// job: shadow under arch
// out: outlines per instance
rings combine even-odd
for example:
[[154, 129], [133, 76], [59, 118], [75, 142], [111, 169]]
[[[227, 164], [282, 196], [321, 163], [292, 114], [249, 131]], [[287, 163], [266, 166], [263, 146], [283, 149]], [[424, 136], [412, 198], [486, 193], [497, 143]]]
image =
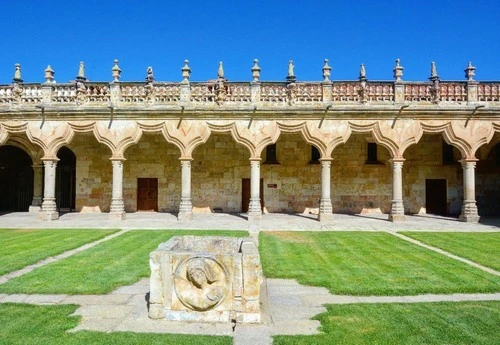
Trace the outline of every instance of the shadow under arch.
[[0, 149], [0, 212], [24, 212], [28, 211], [33, 199], [33, 188], [34, 174], [32, 165], [33, 163], [31, 157], [23, 149], [10, 145], [2, 145]]
[[59, 159], [56, 170], [56, 200], [57, 210], [60, 212], [70, 212], [76, 210], [76, 156], [71, 149], [64, 146], [58, 150], [57, 156]]

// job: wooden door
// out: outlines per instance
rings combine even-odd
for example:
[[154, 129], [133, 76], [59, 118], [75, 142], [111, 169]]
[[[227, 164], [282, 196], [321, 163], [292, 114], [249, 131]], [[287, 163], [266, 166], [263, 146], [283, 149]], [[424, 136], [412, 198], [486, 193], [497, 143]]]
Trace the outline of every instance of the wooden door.
[[138, 178], [137, 197], [137, 211], [158, 211], [158, 178]]
[[[243, 178], [242, 181], [242, 200], [241, 209], [243, 213], [249, 212], [248, 211], [251, 194], [251, 180], [248, 178]], [[264, 208], [263, 189], [263, 180], [261, 177], [260, 182], [260, 196], [261, 206], [262, 210]]]
[[447, 194], [446, 179], [426, 179], [426, 213], [430, 214], [443, 215], [447, 215]]

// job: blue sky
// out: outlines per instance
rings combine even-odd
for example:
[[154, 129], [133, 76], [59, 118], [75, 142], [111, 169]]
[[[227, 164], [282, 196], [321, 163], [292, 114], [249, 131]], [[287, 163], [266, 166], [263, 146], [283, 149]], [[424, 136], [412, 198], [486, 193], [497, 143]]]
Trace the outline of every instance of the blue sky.
[[500, 1], [488, 0], [465, 1], [461, 0], [407, 1], [318, 1], [314, 0], [262, 1], [150, 1], [146, 0], [26, 1], [0, 0], [0, 17], [3, 29], [0, 41], [0, 84], [8, 84], [12, 81], [15, 63], [21, 63], [24, 82], [43, 82], [43, 71], [50, 63], [58, 83], [74, 80], [78, 70], [79, 61], [85, 61], [87, 78], [94, 81], [111, 81], [111, 68], [115, 58], [120, 60], [123, 81], [141, 81], [145, 79], [147, 66], [153, 66], [156, 81], [180, 81], [184, 59], [189, 59], [192, 70], [191, 81], [202, 81], [215, 78], [219, 61], [223, 61], [226, 77], [234, 81], [250, 81], [253, 59], [258, 58], [261, 69], [261, 80], [285, 80], [288, 61], [293, 58], [298, 81], [321, 80], [324, 57], [328, 58], [332, 67], [332, 80], [357, 80], [360, 64], [365, 63], [368, 80], [391, 80], [395, 59], [400, 58], [405, 69], [403, 80], [428, 80], [431, 60], [436, 62], [442, 80], [464, 80], [464, 70], [469, 60], [477, 67], [476, 80], [500, 80]]

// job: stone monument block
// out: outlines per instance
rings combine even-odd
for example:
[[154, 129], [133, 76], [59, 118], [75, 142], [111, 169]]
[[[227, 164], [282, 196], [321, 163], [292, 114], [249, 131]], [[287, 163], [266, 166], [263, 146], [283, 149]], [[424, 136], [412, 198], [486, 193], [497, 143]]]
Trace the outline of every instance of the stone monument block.
[[182, 236], [175, 236], [168, 241], [160, 244], [158, 248], [150, 254], [150, 267], [151, 271], [150, 284], [149, 317], [153, 319], [165, 319], [175, 321], [261, 323], [260, 300], [260, 291], [262, 280], [262, 272], [259, 253], [254, 241], [249, 238]]

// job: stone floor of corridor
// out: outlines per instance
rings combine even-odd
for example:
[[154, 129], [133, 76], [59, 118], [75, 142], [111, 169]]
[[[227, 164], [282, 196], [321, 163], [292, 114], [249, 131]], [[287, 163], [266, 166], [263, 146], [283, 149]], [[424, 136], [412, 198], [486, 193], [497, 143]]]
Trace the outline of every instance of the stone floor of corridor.
[[482, 218], [478, 224], [461, 222], [457, 218], [429, 215], [406, 215], [406, 221], [400, 222], [389, 222], [387, 214], [357, 214], [353, 215], [339, 214], [333, 214], [333, 219], [325, 224], [318, 221], [316, 215], [294, 214], [264, 214], [259, 222], [249, 222], [245, 214], [211, 213], [194, 214], [192, 221], [179, 221], [175, 214], [169, 213], [141, 212], [127, 213], [124, 220], [111, 220], [108, 213], [69, 213], [61, 214], [58, 220], [50, 221], [44, 221], [40, 220], [37, 213], [19, 212], [5, 213], [0, 215], [0, 228], [109, 228], [132, 229], [203, 229], [226, 230], [314, 230], [355, 231], [465, 231], [500, 231], [500, 217], [490, 218]]

